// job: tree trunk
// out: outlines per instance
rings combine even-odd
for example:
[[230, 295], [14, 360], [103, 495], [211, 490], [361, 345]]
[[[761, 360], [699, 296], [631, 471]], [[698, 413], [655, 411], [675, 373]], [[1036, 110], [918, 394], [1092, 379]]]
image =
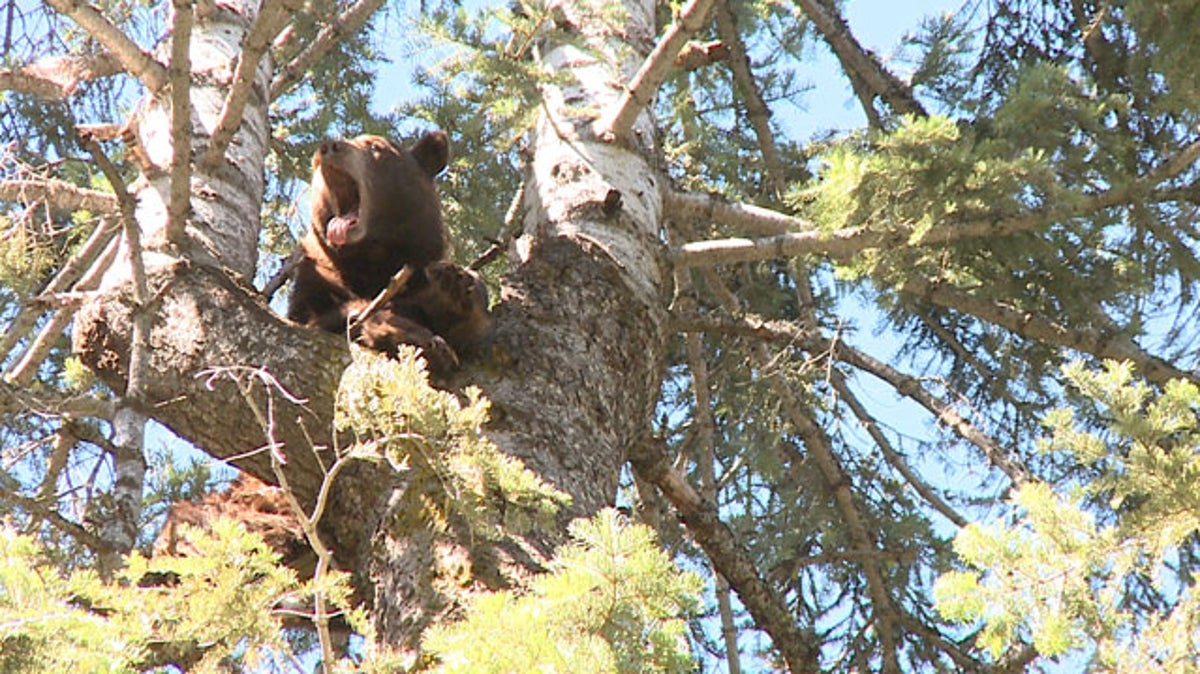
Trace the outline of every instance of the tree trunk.
[[[574, 499], [564, 518], [591, 514], [613, 501], [625, 452], [647, 434], [662, 378], [666, 345], [664, 249], [659, 235], [660, 197], [658, 179], [649, 162], [655, 143], [653, 122], [643, 113], [630, 137], [602, 143], [591, 129], [596, 116], [577, 113], [584, 101], [592, 111], [612, 104], [653, 40], [653, 4], [645, 0], [629, 0], [624, 25], [608, 25], [611, 7], [564, 7], [561, 25], [582, 31], [595, 52], [563, 44], [545, 44], [542, 64], [551, 72], [569, 71], [570, 86], [545, 88], [547, 105], [533, 137], [533, 158], [526, 181], [524, 231], [515, 243], [496, 315], [497, 331], [487, 356], [456, 375], [454, 385], [477, 383], [492, 400], [492, 420], [486, 431], [495, 444]], [[273, 314], [246, 281], [253, 271], [262, 191], [269, 67], [262, 67], [242, 126], [221, 166], [211, 172], [198, 165], [191, 186], [192, 216], [182, 257], [166, 241], [168, 178], [156, 173], [139, 193], [138, 222], [146, 242], [151, 294], [150, 365], [141, 409], [205, 451], [274, 484], [268, 449], [285, 456], [288, 481], [302, 503], [311, 505], [329, 457], [331, 438], [333, 395], [349, 356], [341, 338], [296, 326]], [[404, 484], [384, 466], [359, 462], [339, 478], [321, 526], [341, 565], [352, 570], [359, 598], [373, 605], [382, 641], [399, 647], [414, 648], [423, 628], [455, 606], [462, 582], [445, 576], [446, 563], [488, 558], [536, 568], [537, 561], [510, 547], [482, 553], [454, 535], [412, 526]], [[132, 321], [129, 274], [109, 277], [104, 296], [77, 315], [74, 348], [115, 390], [124, 390]], [[223, 4], [210, 16], [197, 16], [192, 50], [195, 82], [214, 82], [212, 73], [233, 71], [235, 49], [210, 47], [226, 40], [236, 47], [254, 9], [239, 13]], [[167, 99], [161, 98], [144, 107], [138, 128], [149, 157], [162, 168], [171, 160]], [[210, 129], [222, 96], [220, 83], [193, 87], [194, 130]], [[562, 528], [536, 533], [524, 549], [547, 553], [561, 538]], [[262, 422], [266, 413], [274, 422], [269, 443]], [[626, 41], [621, 57], [614, 51], [617, 40]]]

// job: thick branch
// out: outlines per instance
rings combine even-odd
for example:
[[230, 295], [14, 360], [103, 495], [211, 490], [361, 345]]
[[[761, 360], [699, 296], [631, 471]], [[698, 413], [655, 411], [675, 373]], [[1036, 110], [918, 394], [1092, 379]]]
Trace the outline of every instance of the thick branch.
[[191, 73], [190, 49], [192, 28], [194, 21], [194, 4], [189, 0], [173, 0], [174, 12], [171, 49], [170, 77], [171, 81], [171, 127], [172, 157], [170, 172], [170, 186], [166, 235], [168, 241], [176, 245], [181, 245], [184, 235], [186, 220], [190, 213], [192, 144]]
[[624, 138], [630, 131], [639, 113], [650, 104], [667, 75], [674, 66], [676, 57], [692, 35], [705, 25], [708, 13], [714, 0], [691, 0], [682, 9], [672, 24], [636, 73], [614, 108], [611, 115], [600, 120], [596, 128], [597, 137], [609, 141]]
[[200, 163], [201, 167], [207, 171], [215, 170], [224, 155], [229, 144], [242, 122], [242, 114], [251, 94], [261, 59], [270, 47], [276, 36], [286, 25], [291, 13], [298, 9], [296, 3], [282, 0], [265, 0], [245, 39], [232, 84], [223, 105], [217, 125], [212, 133], [209, 145]]
[[95, 6], [78, 0], [45, 0], [51, 7], [70, 18], [107, 49], [120, 63], [124, 69], [137, 78], [152, 92], [157, 92], [168, 83], [167, 69], [149, 54], [145, 52], [122, 31], [106, 19]]
[[928, 114], [923, 107], [913, 96], [910, 88], [881, 65], [875, 55], [863, 48], [850, 31], [844, 19], [829, 0], [798, 0], [801, 7], [836, 55], [848, 75], [856, 77], [898, 114], [911, 114], [924, 117]]
[[703, 548], [718, 571], [737, 592], [740, 600], [754, 618], [755, 624], [769, 634], [792, 672], [816, 671], [818, 652], [812, 638], [799, 629], [785, 604], [762, 577], [748, 552], [737, 541], [735, 536], [720, 519], [714, 504], [702, 498], [671, 465], [662, 448], [646, 442], [639, 454], [630, 461], [639, 478], [656, 485], [675, 507], [695, 540]]
[[20, 180], [0, 180], [0, 201], [31, 203], [39, 201], [44, 201], [53, 208], [68, 211], [87, 210], [103, 215], [112, 214], [118, 211], [116, 198], [110, 193], [98, 190], [82, 188], [71, 183], [55, 179], [24, 179]]
[[[1043, 209], [1003, 219], [982, 219], [967, 221], [950, 221], [936, 225], [917, 239], [912, 241], [913, 229], [909, 223], [899, 223], [883, 230], [868, 226], [850, 227], [828, 232], [811, 230], [814, 225], [803, 223], [810, 230], [784, 233], [757, 239], [734, 238], [693, 242], [680, 246], [673, 251], [673, 258], [678, 265], [707, 266], [811, 255], [820, 255], [834, 259], [847, 259], [867, 249], [938, 245], [973, 238], [997, 238], [1035, 230], [1055, 222], [1127, 203], [1139, 193], [1139, 186], [1153, 185], [1150, 176], [1127, 188], [1115, 188], [1091, 197], [1074, 207]], [[768, 222], [764, 219], [745, 218], [758, 222]], [[791, 222], [804, 223], [790, 218]]]
[[1115, 331], [1106, 331], [1084, 328], [1072, 328], [1044, 316], [1020, 310], [989, 300], [975, 297], [948, 284], [917, 277], [905, 283], [902, 293], [919, 297], [934, 304], [966, 313], [1006, 329], [1024, 338], [1071, 349], [1101, 358], [1132, 361], [1148, 379], [1161, 384], [1173, 379], [1183, 379], [1200, 383], [1200, 374], [1180, 370], [1163, 360], [1146, 352], [1128, 336]]
[[374, 12], [382, 6], [385, 0], [359, 0], [319, 32], [315, 39], [296, 56], [292, 61], [282, 68], [272, 81], [270, 88], [270, 96], [272, 100], [278, 99], [284, 91], [298, 80], [343, 37], [356, 33], [366, 22]]
[[728, 226], [758, 236], [773, 236], [791, 232], [805, 232], [815, 230], [817, 225], [809, 221], [797, 218], [766, 208], [729, 201], [719, 195], [681, 192], [666, 190], [663, 194], [664, 207], [674, 221], [698, 220]]
[[111, 76], [122, 71], [121, 63], [109, 54], [103, 53], [92, 56], [54, 56], [44, 58], [24, 67], [0, 70], [0, 90], [9, 90], [51, 100], [62, 100], [71, 97], [83, 82]]

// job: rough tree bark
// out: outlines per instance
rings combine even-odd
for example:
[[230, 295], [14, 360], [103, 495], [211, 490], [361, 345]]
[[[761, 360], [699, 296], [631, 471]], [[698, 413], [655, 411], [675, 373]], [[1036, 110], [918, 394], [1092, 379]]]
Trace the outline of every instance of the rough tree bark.
[[[563, 6], [561, 25], [572, 26], [595, 51], [546, 42], [540, 54], [547, 71], [567, 73], [569, 85], [545, 88], [544, 114], [533, 136], [533, 158], [526, 181], [524, 231], [515, 243], [498, 308], [496, 337], [485, 363], [462, 372], [455, 383], [478, 383], [493, 402], [493, 418], [487, 432], [497, 445], [574, 499], [567, 516], [587, 515], [612, 502], [625, 452], [647, 434], [662, 375], [666, 340], [664, 251], [659, 234], [660, 190], [649, 159], [655, 146], [654, 126], [643, 112], [630, 132], [602, 142], [593, 129], [597, 116], [578, 112], [582, 100], [594, 111], [611, 107], [655, 38], [652, 1], [628, 0], [625, 16], [616, 21], [607, 2]], [[302, 503], [311, 504], [329, 456], [334, 391], [349, 356], [341, 338], [295, 327], [274, 314], [247, 283], [255, 267], [271, 64], [265, 60], [258, 69], [242, 122], [222, 162], [196, 162], [191, 180], [191, 216], [182, 242], [167, 236], [171, 157], [170, 99], [160, 88], [143, 107], [136, 125], [152, 165], [137, 195], [152, 299], [149, 372], [139, 408], [203, 450], [274, 484], [269, 452], [285, 455], [288, 481]], [[438, 555], [476, 554], [449, 533], [441, 537], [406, 525], [402, 482], [384, 466], [359, 462], [342, 474], [321, 526], [340, 563], [353, 571], [358, 596], [374, 606], [381, 639], [399, 647], [414, 647], [422, 629], [454, 605], [452, 590], [438, 580]], [[191, 36], [193, 154], [203, 154], [220, 113], [242, 36], [252, 29], [258, 8], [227, 2], [197, 13]], [[133, 314], [128, 274], [119, 270], [106, 279], [103, 296], [79, 313], [73, 333], [76, 351], [115, 388], [125, 382]], [[562, 536], [559, 530], [537, 532], [527, 549], [545, 552]], [[272, 412], [271, 436], [266, 438], [254, 409]]]

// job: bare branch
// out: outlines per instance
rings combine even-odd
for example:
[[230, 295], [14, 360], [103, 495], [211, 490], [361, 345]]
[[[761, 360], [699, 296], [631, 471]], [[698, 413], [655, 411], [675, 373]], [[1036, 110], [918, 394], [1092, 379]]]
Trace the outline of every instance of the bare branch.
[[146, 379], [149, 368], [149, 338], [154, 316], [148, 306], [150, 296], [140, 238], [140, 228], [134, 214], [136, 204], [115, 167], [94, 138], [82, 133], [79, 139], [114, 188], [121, 209], [124, 238], [132, 272], [134, 302], [126, 388], [118, 404], [112, 421], [114, 451], [112, 455], [114, 478], [111, 515], [100, 524], [98, 534], [109, 546], [100, 552], [101, 573], [110, 573], [119, 567], [122, 559], [135, 545], [138, 533], [146, 466], [144, 451], [144, 436], [147, 416], [136, 408], [136, 403], [145, 399]]
[[677, 55], [673, 64], [676, 69], [691, 71], [706, 67], [716, 62], [723, 61], [730, 57], [730, 49], [721, 41], [700, 42], [692, 40], [686, 43]]
[[[717, 503], [714, 442], [715, 426], [712, 415], [712, 405], [710, 397], [707, 366], [699, 334], [691, 332], [684, 337], [688, 356], [689, 370], [692, 374], [696, 411], [699, 455], [697, 459], [698, 472], [700, 476], [702, 493], [707, 502]], [[729, 674], [740, 674], [740, 665], [737, 636], [729, 594], [730, 588], [728, 582], [718, 569], [714, 568], [716, 592]]]
[[68, 211], [87, 210], [103, 215], [116, 213], [118, 208], [115, 196], [104, 191], [82, 188], [63, 180], [30, 178], [17, 180], [0, 180], [0, 201], [19, 202], [23, 203], [44, 202], [53, 208]]
[[52, 506], [58, 502], [53, 499], [46, 501], [40, 498], [31, 498], [0, 485], [0, 498], [14, 503], [34, 514], [50, 522], [56, 527], [65, 533], [75, 538], [82, 544], [96, 551], [103, 551], [106, 546], [103, 540], [89, 531], [83, 526], [64, 517]]
[[45, 0], [51, 7], [70, 18], [107, 49], [120, 63], [125, 70], [138, 79], [152, 92], [158, 92], [168, 83], [167, 69], [148, 53], [144, 51], [121, 30], [106, 19], [95, 6], [78, 0]]
[[17, 409], [23, 412], [52, 417], [70, 416], [75, 417], [89, 417], [105, 420], [111, 419], [114, 412], [112, 402], [89, 396], [63, 395], [47, 390], [40, 390], [35, 394], [29, 391], [26, 387], [14, 384], [4, 379], [0, 379], [0, 410], [7, 411]]
[[170, 182], [166, 236], [167, 241], [178, 246], [182, 244], [187, 219], [190, 214], [192, 141], [191, 68], [190, 48], [194, 16], [194, 6], [191, 0], [173, 0], [174, 13], [171, 40], [171, 60], [169, 72], [171, 84], [171, 127], [172, 157], [170, 171]]
[[1200, 374], [1180, 370], [1164, 360], [1150, 354], [1143, 349], [1130, 337], [1115, 330], [1100, 330], [1085, 328], [1072, 328], [1044, 316], [1010, 307], [995, 301], [976, 297], [967, 292], [942, 282], [914, 276], [900, 290], [906, 294], [918, 297], [937, 305], [966, 313], [1004, 328], [1024, 338], [1068, 348], [1100, 358], [1132, 361], [1149, 380], [1162, 384], [1172, 379], [1183, 379], [1200, 383]]
[[304, 257], [302, 248], [297, 245], [285, 260], [278, 271], [267, 281], [262, 290], [263, 297], [269, 301], [274, 295], [290, 278], [293, 271]]
[[[928, 115], [923, 107], [914, 97], [910, 88], [881, 65], [875, 55], [863, 47], [852, 34], [844, 19], [829, 0], [798, 0], [805, 14], [809, 18], [836, 55], [849, 76], [856, 77], [869, 88], [871, 92], [899, 114], [910, 114], [924, 117]], [[866, 99], [863, 107], [870, 107], [871, 101]]]
[[306, 47], [289, 63], [281, 68], [271, 83], [270, 96], [272, 100], [279, 98], [283, 92], [297, 81], [343, 37], [357, 32], [373, 14], [384, 4], [385, 0], [358, 0], [336, 19], [321, 30], [313, 41]]
[[347, 329], [349, 333], [353, 333], [376, 311], [404, 288], [409, 280], [415, 272], [414, 266], [406, 264], [403, 268], [393, 275], [388, 284], [365, 308], [350, 317]]
[[[845, 523], [847, 532], [856, 551], [879, 550], [879, 542], [868, 527], [851, 490], [851, 485], [826, 433], [815, 421], [810, 410], [800, 403], [787, 380], [776, 373], [767, 375], [767, 382], [777, 397], [792, 427], [800, 437], [807, 452], [806, 459], [815, 463], [833, 494], [836, 505]], [[860, 560], [876, 621], [884, 672], [898, 674], [900, 668], [897, 656], [900, 613], [888, 589], [879, 559], [866, 557]], [[729, 292], [724, 283], [711, 268], [703, 268], [702, 272], [708, 284], [718, 294], [726, 310], [733, 313], [739, 310], [736, 298]], [[769, 365], [772, 359], [763, 343], [752, 345], [749, 356], [761, 372], [773, 372]]]
[[111, 76], [123, 71], [121, 65], [117, 59], [106, 53], [90, 56], [52, 56], [43, 58], [22, 68], [0, 69], [0, 90], [10, 90], [52, 100], [61, 100], [71, 97], [83, 82]]
[[[295, 397], [265, 368], [215, 368], [207, 373], [210, 377], [227, 376], [235, 382], [245, 402], [257, 421], [266, 439], [266, 447], [270, 449], [272, 471], [280, 487], [280, 491], [300, 526], [309, 545], [318, 557], [312, 580], [315, 588], [313, 622], [317, 630], [324, 663], [336, 660], [329, 628], [330, 614], [326, 607], [326, 595], [322, 581], [329, 572], [333, 561], [333, 552], [324, 542], [317, 528], [327, 506], [331, 490], [337, 477], [351, 459], [349, 455], [339, 454], [330, 468], [326, 471], [314, 446], [310, 444], [322, 472], [322, 479], [311, 514], [307, 513], [290, 485], [284, 466], [286, 457], [282, 450], [283, 446], [276, 434], [275, 395], [281, 395], [291, 403], [304, 404], [304, 400]], [[255, 381], [262, 386], [266, 402], [265, 410], [253, 396]]]
[[631, 130], [638, 114], [651, 102], [673, 66], [680, 51], [691, 36], [705, 25], [709, 11], [715, 0], [689, 0], [688, 4], [683, 7], [672, 24], [636, 73], [610, 116], [601, 118], [596, 127], [596, 133], [599, 138], [610, 142], [625, 137]]
[[862, 227], [853, 227], [830, 232], [817, 231], [793, 232], [756, 239], [733, 238], [687, 243], [673, 251], [673, 261], [677, 264], [692, 266], [710, 266], [795, 257], [806, 255], [820, 255], [836, 259], [845, 259], [868, 249], [880, 247], [890, 241], [902, 244], [907, 238], [902, 231], [883, 232]]
[[291, 13], [298, 9], [298, 3], [291, 0], [265, 0], [245, 39], [233, 81], [225, 100], [216, 126], [212, 132], [209, 145], [200, 163], [202, 170], [214, 171], [221, 161], [230, 142], [241, 124], [244, 109], [253, 88], [260, 62], [276, 37], [287, 23]]

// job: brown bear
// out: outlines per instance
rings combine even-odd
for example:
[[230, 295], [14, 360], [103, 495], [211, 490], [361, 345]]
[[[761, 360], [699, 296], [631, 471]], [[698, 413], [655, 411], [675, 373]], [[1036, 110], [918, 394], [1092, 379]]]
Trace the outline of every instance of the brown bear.
[[344, 335], [350, 318], [385, 288], [393, 275], [407, 264], [416, 271], [403, 290], [369, 317], [351, 337], [370, 348], [391, 353], [400, 343], [419, 346], [433, 370], [443, 370], [458, 363], [458, 353], [476, 344], [490, 328], [486, 288], [478, 275], [444, 259], [447, 245], [434, 178], [448, 162], [448, 141], [444, 132], [435, 131], [424, 134], [411, 148], [402, 148], [382, 137], [365, 135], [349, 140], [326, 141], [314, 155], [311, 189], [312, 216], [309, 230], [301, 242], [302, 258], [293, 273], [294, 285], [287, 314], [291, 320]]

